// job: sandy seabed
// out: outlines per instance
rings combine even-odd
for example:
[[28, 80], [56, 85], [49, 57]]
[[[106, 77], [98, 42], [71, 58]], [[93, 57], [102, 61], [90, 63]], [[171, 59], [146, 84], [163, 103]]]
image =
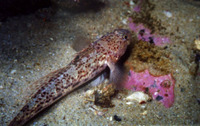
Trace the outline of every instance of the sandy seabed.
[[[122, 1], [116, 0], [101, 1], [104, 3], [96, 7], [84, 10], [75, 11], [73, 7], [69, 7], [69, 3], [65, 1], [53, 1], [54, 6], [42, 11], [38, 11], [34, 13], [27, 15], [16, 16], [7, 18], [5, 22], [0, 22], [0, 125], [6, 126], [11, 119], [15, 116], [20, 109], [25, 103], [25, 101], [32, 92], [31, 83], [50, 72], [60, 68], [68, 64], [74, 57], [77, 51], [84, 47], [84, 43], [95, 41], [99, 37], [117, 28], [122, 28], [129, 29], [128, 19], [132, 14], [136, 2], [129, 0]], [[150, 12], [151, 17], [151, 21], [160, 22], [160, 25], [152, 23], [151, 27], [154, 27], [156, 33], [169, 37], [173, 43], [169, 45], [167, 49], [175, 57], [173, 61], [176, 68], [173, 73], [176, 82], [174, 91], [175, 93], [175, 101], [173, 106], [168, 109], [158, 102], [154, 101], [141, 105], [136, 103], [128, 106], [124, 100], [113, 99], [114, 107], [108, 109], [104, 116], [100, 116], [96, 115], [83, 104], [84, 100], [83, 95], [91, 86], [87, 85], [73, 92], [40, 114], [34, 119], [30, 121], [27, 125], [33, 125], [37, 126], [42, 125], [129, 125], [148, 125], [153, 124], [164, 125], [171, 124], [180, 125], [184, 124], [191, 125], [200, 125], [200, 91], [199, 60], [196, 54], [198, 52], [195, 48], [194, 41], [200, 34], [200, 5], [197, 1], [189, 0], [149, 0], [147, 4], [155, 6]], [[117, 121], [111, 118], [115, 115], [121, 118], [121, 121]], [[163, 27], [159, 31], [159, 26]]]

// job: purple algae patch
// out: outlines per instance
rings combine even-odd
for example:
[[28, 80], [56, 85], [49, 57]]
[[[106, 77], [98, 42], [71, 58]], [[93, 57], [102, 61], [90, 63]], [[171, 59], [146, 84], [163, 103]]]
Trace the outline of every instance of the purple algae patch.
[[133, 9], [134, 12], [140, 12], [141, 8], [139, 5], [136, 5]]
[[174, 102], [174, 91], [175, 81], [172, 76], [171, 74], [166, 75], [162, 76], [158, 76], [156, 77], [151, 75], [148, 70], [142, 71], [144, 72], [137, 73], [131, 70], [130, 71], [127, 82], [125, 83], [124, 88], [129, 89], [127, 90], [138, 91], [142, 91], [150, 95], [153, 99], [158, 101], [162, 103], [166, 108], [168, 108], [172, 106]]
[[137, 24], [131, 21], [133, 20], [130, 17], [129, 19], [129, 28], [136, 33], [138, 40], [141, 40], [146, 41], [152, 43], [153, 43], [157, 46], [163, 46], [169, 43], [171, 43], [170, 39], [167, 37], [156, 34], [152, 34], [150, 29], [146, 28], [143, 24]]

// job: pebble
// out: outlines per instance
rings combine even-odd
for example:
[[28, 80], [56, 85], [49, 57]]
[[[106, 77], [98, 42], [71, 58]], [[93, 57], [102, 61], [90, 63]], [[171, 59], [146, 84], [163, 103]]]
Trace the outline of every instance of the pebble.
[[129, 105], [133, 104], [133, 102], [126, 102], [127, 105]]
[[155, 92], [154, 95], [158, 95], [158, 92]]
[[132, 6], [136, 4], [131, 0], [130, 0], [129, 4]]
[[127, 19], [123, 19], [122, 22], [122, 23], [126, 25], [127, 23]]
[[200, 50], [200, 37], [196, 39], [195, 38], [194, 44], [195, 42], [196, 49]]
[[197, 98], [197, 101], [200, 106], [200, 98]]
[[141, 108], [144, 109], [147, 107], [145, 105], [141, 105]]
[[126, 100], [131, 101], [136, 101], [140, 103], [143, 102], [147, 102], [150, 98], [148, 95], [140, 91], [137, 91], [127, 97]]
[[164, 11], [163, 13], [168, 17], [170, 17], [168, 18], [172, 17], [172, 13], [168, 11]]
[[111, 121], [113, 121], [113, 117], [112, 116], [108, 119]]
[[14, 59], [14, 63], [17, 63], [17, 59]]
[[144, 112], [140, 113], [140, 114], [144, 116], [147, 115], [147, 111], [145, 110]]
[[18, 71], [15, 70], [11, 70], [11, 74], [14, 74]]
[[88, 96], [92, 95], [94, 92], [94, 90], [89, 90], [87, 91], [86, 91], [85, 95]]
[[115, 121], [121, 121], [122, 120], [119, 116], [115, 115], [113, 116], [115, 117], [113, 117]]

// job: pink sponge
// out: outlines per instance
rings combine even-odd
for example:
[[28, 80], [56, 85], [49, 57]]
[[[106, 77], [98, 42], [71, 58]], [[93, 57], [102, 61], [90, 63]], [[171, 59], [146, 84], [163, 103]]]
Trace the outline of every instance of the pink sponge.
[[149, 71], [147, 70], [143, 71], [145, 72], [138, 73], [134, 72], [135, 71], [130, 70], [130, 73], [128, 77], [128, 81], [125, 83], [124, 87], [127, 89], [135, 91], [142, 91], [146, 93], [147, 93], [152, 96], [152, 98], [160, 102], [162, 102], [165, 107], [168, 108], [172, 106], [174, 102], [174, 89], [175, 81], [172, 76], [171, 74], [166, 75], [157, 77], [150, 75]]
[[157, 34], [152, 34], [150, 29], [146, 28], [143, 24], [137, 24], [131, 21], [133, 20], [130, 17], [129, 19], [129, 29], [130, 27], [131, 31], [134, 31], [137, 36], [138, 40], [141, 40], [146, 41], [152, 43], [153, 43], [157, 46], [163, 46], [169, 43], [172, 43], [168, 37], [159, 35]]

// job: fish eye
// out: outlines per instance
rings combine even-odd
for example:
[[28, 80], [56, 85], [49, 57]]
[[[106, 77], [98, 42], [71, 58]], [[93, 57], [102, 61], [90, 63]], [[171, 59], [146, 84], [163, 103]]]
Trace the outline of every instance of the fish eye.
[[122, 37], [127, 40], [129, 38], [127, 37], [129, 36], [125, 35]]

